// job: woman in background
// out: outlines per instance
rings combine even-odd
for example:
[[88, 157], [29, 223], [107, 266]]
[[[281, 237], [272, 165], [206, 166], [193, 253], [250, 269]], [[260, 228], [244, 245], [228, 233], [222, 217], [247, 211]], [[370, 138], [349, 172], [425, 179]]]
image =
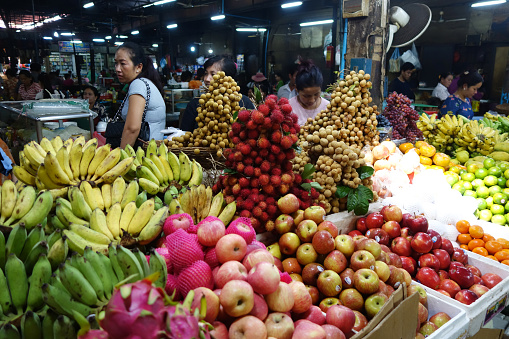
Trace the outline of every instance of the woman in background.
[[482, 86], [483, 80], [480, 74], [475, 71], [469, 72], [467, 71], [460, 75], [458, 82], [458, 88], [455, 93], [449, 96], [444, 102], [440, 110], [439, 116], [441, 117], [447, 114], [454, 115], [462, 115], [471, 120], [474, 114], [472, 110], [471, 99], [476, 94], [478, 89]]
[[313, 64], [311, 60], [305, 60], [300, 63], [296, 79], [296, 85], [297, 95], [289, 99], [289, 103], [292, 107], [293, 111], [298, 117], [298, 124], [303, 126], [309, 118], [314, 119], [316, 115], [326, 108], [329, 103], [329, 101], [321, 97], [321, 87], [323, 83], [323, 77], [317, 66]]
[[100, 96], [98, 90], [93, 86], [87, 86], [84, 90], [82, 95], [83, 99], [87, 99], [89, 103], [89, 109], [97, 113], [98, 115], [94, 120], [95, 126], [100, 121], [108, 121], [108, 116], [103, 105], [99, 101]]
[[18, 92], [17, 100], [35, 100], [36, 96], [41, 90], [39, 83], [34, 82], [32, 76], [28, 70], [22, 70], [19, 74], [19, 79], [21, 83]]
[[438, 98], [442, 101], [445, 101], [450, 94], [448, 91], [448, 87], [450, 86], [453, 79], [453, 74], [449, 72], [445, 73], [443, 73], [439, 75], [439, 82], [435, 88], [432, 93], [432, 97], [434, 97]]

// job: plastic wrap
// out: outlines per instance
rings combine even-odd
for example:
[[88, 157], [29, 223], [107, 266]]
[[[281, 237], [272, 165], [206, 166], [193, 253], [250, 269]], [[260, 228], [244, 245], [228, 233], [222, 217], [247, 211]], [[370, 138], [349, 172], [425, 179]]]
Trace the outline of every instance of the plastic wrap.
[[46, 99], [48, 100], [27, 101], [23, 102], [22, 112], [32, 115], [45, 115], [56, 114], [54, 115], [63, 114], [81, 112], [89, 112], [89, 105], [88, 100], [84, 99], [65, 100], [55, 99]]

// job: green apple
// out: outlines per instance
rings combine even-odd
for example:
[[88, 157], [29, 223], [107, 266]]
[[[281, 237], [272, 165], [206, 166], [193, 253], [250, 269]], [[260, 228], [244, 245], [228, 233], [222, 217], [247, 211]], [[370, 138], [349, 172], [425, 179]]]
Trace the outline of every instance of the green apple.
[[273, 256], [281, 260], [281, 254], [280, 247], [278, 242], [273, 243], [273, 244], [268, 246], [267, 249]]

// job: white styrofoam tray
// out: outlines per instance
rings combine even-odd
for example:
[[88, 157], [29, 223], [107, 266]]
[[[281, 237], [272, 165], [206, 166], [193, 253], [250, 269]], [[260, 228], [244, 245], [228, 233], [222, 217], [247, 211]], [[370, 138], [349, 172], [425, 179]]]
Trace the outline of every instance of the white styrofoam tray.
[[449, 321], [428, 337], [428, 339], [437, 339], [441, 338], [456, 339], [463, 339], [467, 337], [468, 326], [468, 320], [465, 311], [450, 302], [447, 297], [438, 297], [428, 293], [427, 302], [428, 316], [428, 320], [434, 315], [440, 312], [446, 312], [452, 319]]

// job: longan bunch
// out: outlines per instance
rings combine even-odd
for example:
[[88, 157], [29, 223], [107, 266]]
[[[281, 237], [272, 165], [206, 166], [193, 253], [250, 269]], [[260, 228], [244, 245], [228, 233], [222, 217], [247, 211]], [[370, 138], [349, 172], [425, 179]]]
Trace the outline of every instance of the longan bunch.
[[239, 103], [242, 97], [239, 93], [240, 88], [231, 76], [225, 76], [225, 72], [221, 71], [214, 75], [209, 87], [209, 91], [201, 96], [199, 100], [200, 107], [197, 108], [197, 115], [196, 120], [199, 127], [192, 132], [187, 132], [183, 136], [174, 138], [173, 140], [168, 142], [168, 146], [174, 148], [190, 146], [193, 147], [210, 147], [211, 150], [217, 151], [217, 156], [221, 156], [224, 148], [233, 146], [227, 136], [233, 122], [233, 112], [241, 110]]

